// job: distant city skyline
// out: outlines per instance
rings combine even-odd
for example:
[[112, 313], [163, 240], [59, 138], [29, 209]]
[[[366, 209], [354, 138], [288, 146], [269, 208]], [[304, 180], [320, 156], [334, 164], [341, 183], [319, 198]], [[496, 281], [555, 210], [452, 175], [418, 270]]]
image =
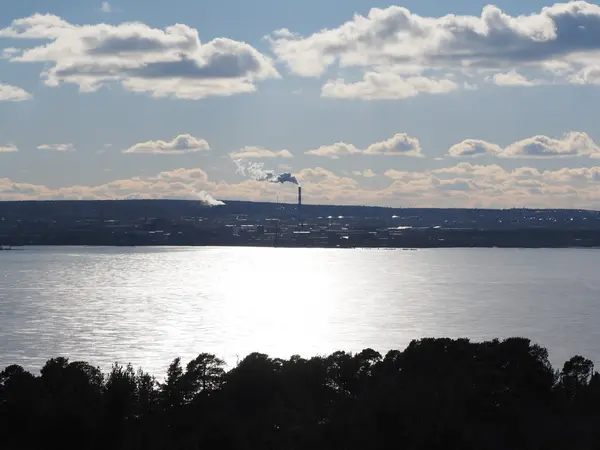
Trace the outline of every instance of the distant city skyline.
[[600, 133], [597, 126], [600, 101], [600, 6], [582, 1], [559, 3], [507, 0], [497, 2], [410, 0], [406, 2], [309, 0], [295, 4], [233, 0], [217, 2], [116, 0], [112, 1], [30, 0], [0, 4], [0, 200], [47, 199], [197, 198], [203, 191], [220, 200], [295, 201], [296, 189], [289, 185], [258, 181], [244, 166], [276, 173], [289, 172], [302, 184], [305, 203], [377, 205], [399, 207], [558, 207], [600, 209]]

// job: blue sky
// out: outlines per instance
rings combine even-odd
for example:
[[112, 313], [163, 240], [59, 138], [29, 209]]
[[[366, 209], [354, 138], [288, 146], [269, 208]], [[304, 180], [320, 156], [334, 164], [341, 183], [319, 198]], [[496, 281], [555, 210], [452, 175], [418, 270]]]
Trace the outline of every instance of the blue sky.
[[261, 181], [267, 171], [290, 171], [303, 182], [307, 201], [318, 203], [359, 203], [395, 206], [563, 206], [600, 208], [600, 135], [596, 125], [600, 102], [600, 7], [584, 2], [497, 1], [493, 4], [465, 0], [450, 2], [426, 0], [397, 3], [356, 0], [287, 2], [230, 0], [217, 2], [116, 0], [106, 3], [83, 0], [27, 0], [0, 4], [0, 199], [61, 198], [123, 198], [142, 197], [197, 198], [201, 190], [219, 199], [274, 200], [277, 195], [293, 201], [293, 187]]

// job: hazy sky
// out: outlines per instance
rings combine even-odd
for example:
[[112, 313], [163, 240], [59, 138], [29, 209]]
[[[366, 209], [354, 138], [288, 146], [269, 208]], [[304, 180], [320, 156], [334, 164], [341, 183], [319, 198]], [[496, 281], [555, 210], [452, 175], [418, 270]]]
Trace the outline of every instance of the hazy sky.
[[343, 0], [274, 1], [116, 0], [108, 2], [81, 0], [22, 0], [0, 2], [0, 199], [73, 198], [197, 198], [203, 190], [220, 199], [294, 200], [294, 186], [251, 180], [261, 170], [290, 171], [303, 183], [305, 202], [400, 206], [503, 207], [584, 207], [600, 209], [600, 89], [600, 6], [581, 1], [558, 4], [529, 0], [498, 1], [494, 5], [472, 1], [409, 0], [399, 5], [383, 1]]

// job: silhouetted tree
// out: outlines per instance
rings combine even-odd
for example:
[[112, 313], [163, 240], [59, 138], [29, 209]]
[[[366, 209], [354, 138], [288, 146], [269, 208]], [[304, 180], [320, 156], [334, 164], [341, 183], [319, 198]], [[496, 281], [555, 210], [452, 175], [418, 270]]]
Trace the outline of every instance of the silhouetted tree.
[[170, 364], [163, 384], [140, 369], [115, 364], [107, 375], [87, 363], [60, 358], [49, 359], [37, 377], [15, 364], [0, 372], [0, 447], [4, 450], [52, 447], [87, 449], [109, 448], [134, 450], [215, 448], [220, 449], [304, 449], [351, 450], [404, 448], [409, 449], [586, 449], [600, 449], [600, 375], [594, 372], [592, 362], [580, 356], [572, 357], [558, 373], [551, 368], [546, 350], [523, 337], [474, 343], [466, 339], [424, 339], [412, 341], [404, 351], [391, 350], [383, 357], [371, 348], [355, 354], [339, 351], [323, 357], [279, 359], [253, 352], [226, 373], [224, 362], [212, 354], [202, 353], [187, 363], [184, 370], [178, 357]]
[[185, 374], [181, 376], [183, 399], [186, 402], [190, 402], [200, 393], [209, 393], [217, 389], [221, 386], [225, 372], [223, 368], [225, 364], [224, 361], [211, 354], [203, 353], [188, 363]]
[[560, 374], [560, 383], [569, 397], [574, 397], [583, 389], [588, 386], [593, 374], [594, 365], [593, 362], [579, 355], [576, 355], [566, 361]]

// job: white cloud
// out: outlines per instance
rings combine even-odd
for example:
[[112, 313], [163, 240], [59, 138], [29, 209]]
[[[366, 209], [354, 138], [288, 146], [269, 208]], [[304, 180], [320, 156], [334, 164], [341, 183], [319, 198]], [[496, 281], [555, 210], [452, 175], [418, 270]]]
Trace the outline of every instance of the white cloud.
[[574, 84], [581, 84], [600, 85], [600, 65], [591, 65], [581, 69], [575, 73], [568, 74], [568, 81]]
[[456, 157], [472, 157], [490, 154], [505, 158], [543, 158], [588, 156], [594, 158], [600, 158], [600, 148], [586, 132], [571, 132], [558, 139], [542, 135], [535, 136], [515, 142], [503, 148], [495, 144], [480, 140], [467, 139], [449, 149], [448, 155]]
[[197, 152], [209, 150], [210, 146], [206, 140], [197, 138], [188, 134], [183, 134], [175, 137], [173, 140], [169, 141], [157, 140], [138, 143], [124, 150], [123, 153], [129, 153], [162, 154], [179, 154]]
[[376, 175], [371, 169], [367, 169], [363, 171], [354, 171], [352, 172], [354, 175], [366, 178], [371, 178], [376, 176]]
[[449, 156], [458, 157], [469, 157], [480, 156], [486, 154], [498, 154], [502, 152], [502, 149], [498, 145], [481, 140], [467, 139], [451, 147], [448, 153]]
[[600, 157], [600, 149], [588, 134], [581, 132], [571, 132], [560, 139], [556, 139], [539, 135], [513, 143], [504, 149], [501, 156], [508, 157], [529, 157], [533, 158], [544, 157], [588, 156], [596, 157]]
[[328, 157], [332, 159], [337, 159], [341, 156], [351, 155], [355, 154], [372, 155], [399, 156], [409, 156], [418, 157], [422, 156], [422, 150], [418, 139], [411, 137], [404, 133], [398, 133], [389, 139], [381, 142], [377, 142], [370, 145], [364, 149], [360, 149], [351, 144], [340, 142], [331, 145], [327, 145], [305, 152], [306, 154], [315, 156]]
[[113, 11], [112, 7], [109, 2], [105, 1], [103, 3], [102, 1], [101, 10], [102, 12], [109, 13]]
[[506, 73], [498, 73], [489, 79], [495, 84], [499, 86], [535, 86], [541, 83], [537, 81], [529, 80], [525, 77], [514, 70]]
[[0, 147], [0, 153], [4, 153], [15, 152], [19, 151], [18, 147], [16, 145], [12, 144], [7, 144], [9, 145], [1, 146]]
[[278, 151], [273, 151], [266, 149], [262, 147], [254, 146], [247, 146], [237, 152], [231, 153], [230, 156], [233, 159], [249, 159], [272, 158], [280, 157], [283, 158], [292, 158], [293, 156], [291, 152], [285, 149]]
[[225, 38], [217, 38], [201, 44], [197, 30], [183, 24], [178, 24], [162, 29], [152, 28], [142, 23], [134, 22], [111, 25], [102, 23], [94, 25], [74, 25], [54, 15], [36, 14], [30, 17], [14, 20], [8, 28], [0, 30], [0, 37], [19, 39], [42, 39], [50, 42], [23, 50], [21, 54], [9, 59], [14, 62], [43, 62], [48, 66], [41, 75], [48, 86], [58, 86], [64, 83], [76, 84], [82, 92], [93, 92], [104, 86], [116, 83], [131, 91], [149, 93], [157, 98], [169, 96], [187, 99], [200, 99], [210, 96], [224, 96], [255, 91], [257, 82], [267, 79], [280, 77], [271, 60], [249, 44]]
[[[572, 1], [545, 7], [529, 15], [511, 16], [493, 5], [485, 6], [479, 16], [453, 14], [440, 17], [428, 17], [420, 16], [403, 7], [372, 8], [366, 16], [358, 15], [336, 27], [319, 31], [311, 35], [301, 36], [291, 31], [275, 33], [268, 38], [274, 52], [293, 74], [309, 77], [318, 77], [330, 70], [344, 71], [354, 67], [364, 72], [364, 81], [349, 84], [341, 79], [328, 82], [322, 89], [325, 95], [347, 98], [403, 98], [423, 92], [450, 92], [458, 86], [449, 84], [449, 75], [461, 75], [468, 78], [476, 74], [487, 73], [496, 84], [529, 86], [553, 80], [558, 76], [563, 82], [597, 84], [600, 80], [597, 56], [600, 51], [600, 6], [586, 1]], [[422, 89], [410, 90], [411, 82], [397, 74], [398, 65], [421, 69], [417, 75], [424, 75], [426, 68], [428, 73]], [[517, 70], [525, 69], [536, 74], [536, 80], [532, 81], [519, 74]], [[398, 87], [399, 92], [389, 88], [393, 85]]]
[[76, 150], [73, 144], [69, 143], [65, 144], [46, 144], [38, 146], [37, 149], [44, 150], [54, 151], [59, 152], [71, 152]]
[[0, 83], [0, 101], [11, 101], [15, 102], [24, 101], [32, 99], [32, 95], [26, 91], [21, 88], [9, 85]]
[[272, 36], [282, 38], [292, 38], [297, 37], [297, 35], [286, 28], [280, 28], [282, 29], [275, 30], [272, 34]]
[[[446, 168], [434, 169], [431, 172], [437, 175], [444, 175], [463, 176], [461, 177], [469, 176], [484, 177], [488, 179], [499, 180], [505, 178], [507, 173], [504, 168], [497, 164], [487, 165], [474, 165], [467, 163], [460, 163], [455, 166]], [[531, 170], [531, 168], [520, 168], [518, 174], [520, 177], [524, 174], [523, 170]], [[535, 174], [530, 173], [530, 177]]]
[[322, 88], [322, 96], [327, 97], [349, 99], [354, 98], [366, 100], [399, 100], [416, 96], [423, 93], [430, 94], [435, 94], [448, 93], [459, 89], [458, 84], [453, 81], [445, 79], [438, 80], [421, 76], [413, 77], [404, 77], [394, 73], [367, 72], [364, 76], [363, 80], [355, 83], [348, 83], [343, 79], [329, 80]]
[[[540, 172], [533, 168], [525, 167], [509, 170], [497, 165], [472, 165], [468, 163], [462, 163], [455, 166], [420, 172], [387, 171], [386, 175], [390, 180], [390, 184], [383, 188], [364, 187], [358, 180], [340, 175], [320, 167], [302, 169], [295, 174], [304, 187], [303, 193], [307, 202], [326, 204], [377, 204], [389, 206], [440, 207], [539, 207], [600, 208], [600, 166], [575, 168], [565, 168]], [[258, 201], [274, 197], [278, 193], [290, 196], [295, 202], [296, 194], [294, 186], [247, 180], [237, 183], [213, 180], [200, 168], [171, 170], [148, 176], [116, 180], [93, 186], [66, 186], [54, 189], [44, 186], [17, 182], [5, 178], [0, 180], [0, 200], [48, 199], [170, 198], [199, 199], [203, 190], [219, 200], [241, 199]]]
[[391, 138], [387, 140], [369, 145], [362, 153], [366, 155], [386, 155], [393, 156], [398, 155], [411, 156], [415, 156], [417, 157], [422, 156], [420, 143], [418, 139], [410, 137], [405, 133], [397, 133]]
[[315, 149], [305, 152], [306, 154], [316, 156], [328, 157], [333, 159], [337, 159], [341, 156], [343, 156], [362, 153], [363, 152], [352, 144], [348, 144], [341, 142], [330, 145], [325, 145]]
[[3, 49], [2, 50], [2, 59], [9, 59], [13, 57], [14, 57], [20, 53], [20, 49], [13, 47], [8, 47]]

